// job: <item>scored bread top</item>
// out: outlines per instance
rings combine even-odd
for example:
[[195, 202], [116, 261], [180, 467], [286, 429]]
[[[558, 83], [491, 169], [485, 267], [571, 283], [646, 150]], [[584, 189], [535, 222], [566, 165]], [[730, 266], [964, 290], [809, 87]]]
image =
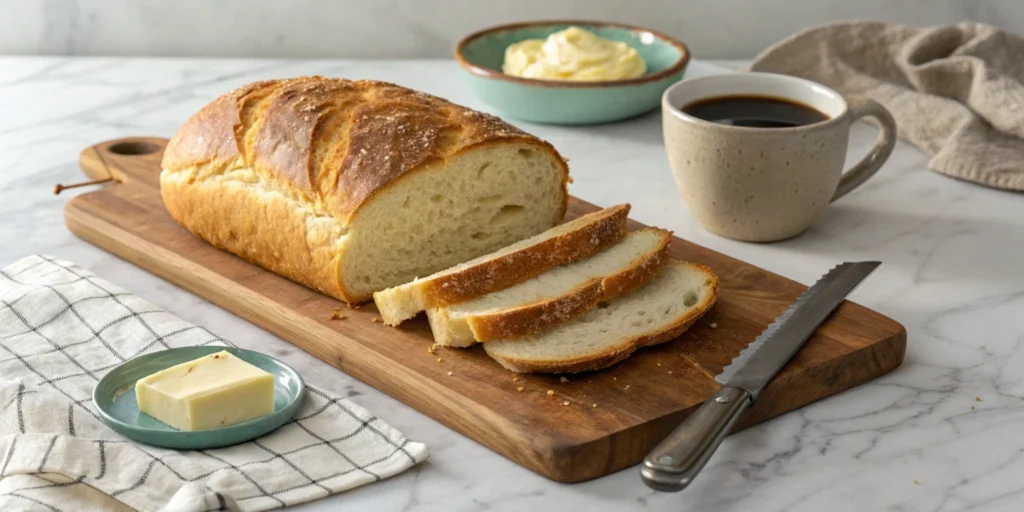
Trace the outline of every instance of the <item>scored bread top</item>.
[[196, 173], [191, 179], [203, 179], [237, 169], [251, 168], [263, 182], [291, 191], [326, 212], [346, 221], [368, 198], [403, 175], [482, 144], [500, 141], [519, 141], [537, 145], [552, 154], [563, 165], [563, 191], [569, 177], [565, 161], [550, 144], [524, 132], [498, 118], [454, 104], [440, 98], [384, 82], [364, 80], [357, 81], [311, 76], [290, 79], [256, 82], [224, 94], [194, 114], [174, 135], [165, 150], [162, 165], [167, 172], [186, 170]]

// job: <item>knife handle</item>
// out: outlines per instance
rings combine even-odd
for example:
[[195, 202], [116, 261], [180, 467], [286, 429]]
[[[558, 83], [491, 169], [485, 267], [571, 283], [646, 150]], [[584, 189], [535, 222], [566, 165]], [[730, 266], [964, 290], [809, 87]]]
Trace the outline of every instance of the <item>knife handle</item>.
[[647, 455], [641, 467], [641, 476], [647, 486], [658, 491], [680, 491], [689, 485], [705, 465], [742, 413], [752, 402], [750, 393], [740, 388], [732, 387], [723, 387], [688, 417], [666, 438]]

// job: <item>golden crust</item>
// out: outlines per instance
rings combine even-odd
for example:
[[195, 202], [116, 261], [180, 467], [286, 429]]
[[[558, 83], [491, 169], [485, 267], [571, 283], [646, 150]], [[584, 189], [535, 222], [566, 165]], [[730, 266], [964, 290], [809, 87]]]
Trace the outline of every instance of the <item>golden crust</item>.
[[[201, 182], [183, 186], [166, 180], [160, 187], [164, 202], [173, 218], [186, 218], [189, 222], [183, 224], [187, 229], [212, 245], [323, 293], [344, 300], [349, 300], [337, 278], [338, 254], [326, 242], [322, 245], [307, 244], [306, 218], [299, 213], [282, 197], [261, 198], [261, 208], [252, 208], [253, 194], [242, 187], [226, 186], [213, 182]], [[231, 223], [223, 220], [232, 212], [246, 212], [246, 215], [234, 215]], [[299, 246], [303, 250], [287, 250]]]
[[717, 276], [706, 265], [690, 264], [700, 268], [712, 278], [711, 290], [702, 301], [690, 309], [672, 324], [660, 330], [633, 338], [600, 353], [578, 358], [547, 361], [523, 360], [512, 357], [499, 357], [491, 356], [505, 368], [518, 373], [576, 373], [604, 369], [626, 359], [638, 349], [670, 341], [681, 335], [712, 307], [716, 300], [719, 283]]
[[668, 260], [668, 249], [672, 234], [670, 231], [649, 227], [642, 230], [656, 232], [662, 237], [656, 250], [633, 261], [629, 267], [618, 273], [602, 278], [596, 278], [561, 296], [490, 314], [474, 315], [466, 319], [477, 341], [483, 342], [532, 334], [579, 316], [597, 307], [599, 303], [607, 301], [641, 287], [655, 277]]
[[424, 282], [422, 291], [427, 307], [445, 306], [472, 299], [520, 283], [543, 273], [551, 268], [587, 257], [615, 243], [624, 237], [627, 231], [626, 222], [630, 205], [615, 205], [597, 213], [604, 217], [582, 225], [578, 228], [540, 242], [524, 249], [512, 252]]
[[313, 76], [253, 83], [222, 95], [192, 116], [174, 135], [165, 150], [162, 166], [167, 171], [201, 168], [199, 178], [243, 167], [253, 168], [264, 180], [282, 184], [322, 207], [345, 224], [354, 212], [375, 193], [402, 176], [435, 161], [441, 161], [480, 144], [497, 141], [518, 141], [540, 145], [565, 164], [551, 145], [495, 117], [468, 109], [439, 98], [388, 83], [364, 80], [356, 81]]
[[[510, 142], [530, 144], [551, 155], [562, 166], [562, 215], [567, 204], [567, 164], [551, 145], [496, 118], [429, 95], [384, 82], [343, 80], [313, 76], [251, 83], [219, 97], [189, 118], [170, 140], [163, 157], [162, 196], [171, 216], [195, 235], [224, 250], [332, 296], [350, 302], [368, 300], [369, 296], [355, 297], [345, 291], [337, 274], [341, 249], [328, 242], [326, 233], [308, 230], [295, 202], [317, 215], [334, 219], [344, 231], [358, 210], [377, 193], [402, 178], [481, 145]], [[209, 181], [237, 169], [251, 169], [259, 183], [279, 193], [270, 196]]]

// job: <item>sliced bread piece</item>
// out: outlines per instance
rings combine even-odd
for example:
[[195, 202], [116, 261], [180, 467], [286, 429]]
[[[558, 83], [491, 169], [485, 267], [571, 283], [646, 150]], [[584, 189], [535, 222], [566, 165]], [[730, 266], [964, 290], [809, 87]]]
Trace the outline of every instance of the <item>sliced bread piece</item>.
[[708, 268], [698, 264], [670, 261], [650, 283], [630, 294], [621, 297], [580, 317], [534, 335], [485, 343], [483, 347], [490, 356], [508, 369], [516, 372], [571, 373], [604, 368], [623, 360], [639, 348], [668, 341], [683, 333], [715, 303], [718, 284], [717, 276]]
[[655, 228], [645, 228], [630, 233], [614, 245], [587, 258], [555, 268], [522, 283], [462, 303], [428, 309], [427, 313], [435, 341], [446, 346], [466, 347], [474, 343], [521, 336], [541, 331], [590, 311], [598, 304], [638, 288], [651, 280], [668, 260], [668, 246], [672, 232]]
[[458, 303], [517, 284], [553, 268], [591, 255], [620, 240], [627, 233], [626, 222], [630, 205], [622, 204], [588, 214], [491, 253], [405, 284], [374, 293], [374, 300], [385, 324], [394, 326], [428, 308]]

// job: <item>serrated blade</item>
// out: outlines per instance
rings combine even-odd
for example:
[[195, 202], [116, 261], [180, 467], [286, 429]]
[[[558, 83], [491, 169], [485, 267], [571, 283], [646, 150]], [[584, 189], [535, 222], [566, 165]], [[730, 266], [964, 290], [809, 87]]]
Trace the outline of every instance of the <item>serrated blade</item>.
[[725, 386], [741, 388], [749, 392], [754, 402], [759, 394], [840, 303], [873, 271], [882, 263], [875, 261], [862, 262], [846, 262], [834, 267], [806, 291], [778, 317], [716, 377], [716, 381]]

